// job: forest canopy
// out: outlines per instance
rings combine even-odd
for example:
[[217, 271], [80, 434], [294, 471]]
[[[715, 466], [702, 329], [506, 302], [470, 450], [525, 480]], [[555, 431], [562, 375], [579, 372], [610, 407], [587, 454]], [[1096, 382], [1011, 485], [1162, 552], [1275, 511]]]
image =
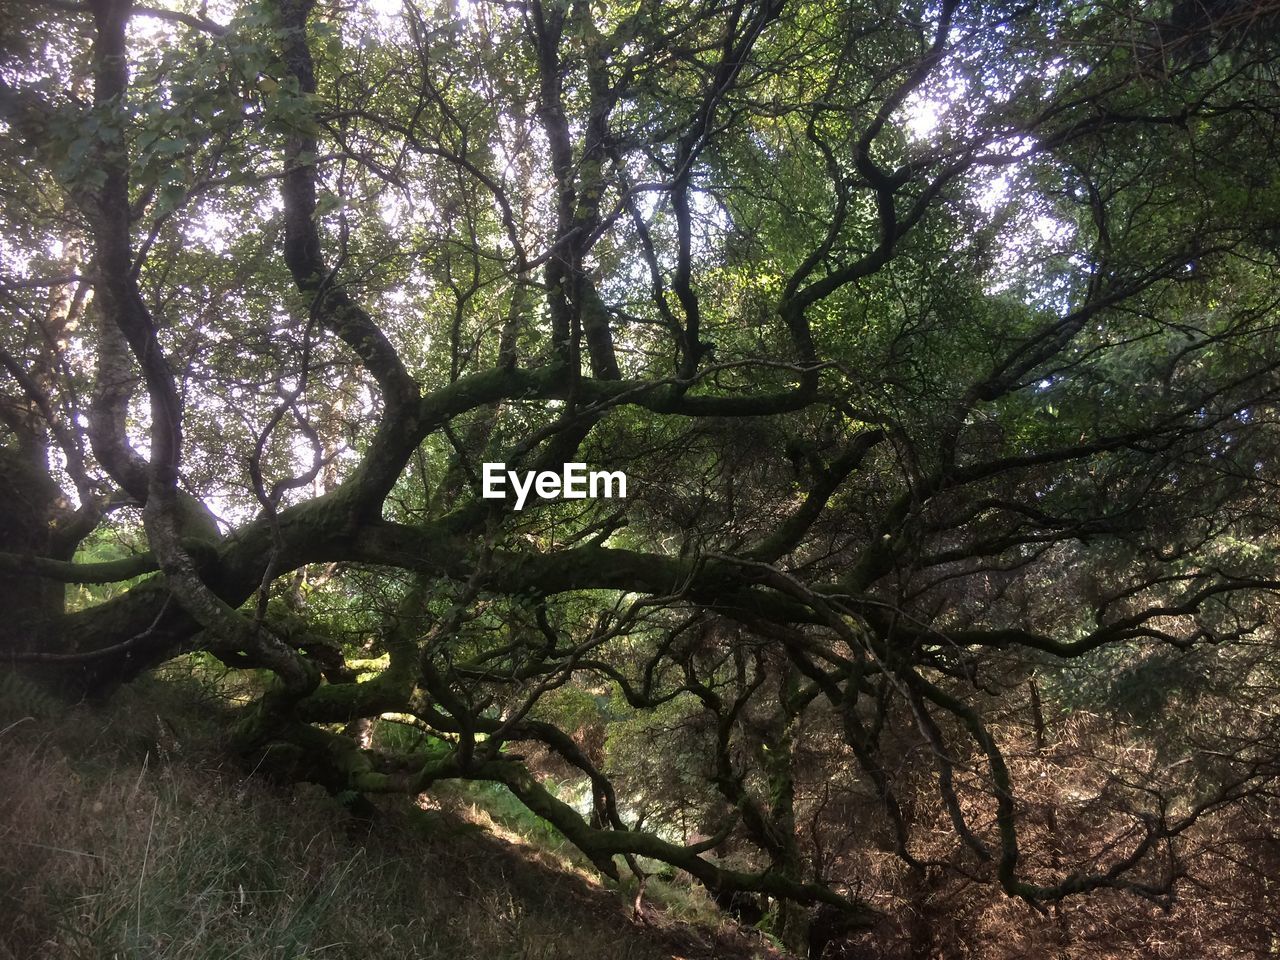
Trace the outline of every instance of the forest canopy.
[[[0, 668], [71, 698], [100, 698], [175, 658], [197, 656], [246, 678], [232, 734], [249, 766], [285, 780], [312, 780], [354, 803], [460, 780], [500, 783], [605, 875], [681, 870], [742, 915], [763, 914], [784, 945], [820, 957], [825, 944], [891, 920], [911, 891], [949, 889], [1042, 912], [1085, 894], [1172, 907], [1230, 825], [1266, 825], [1277, 785], [1277, 401], [1280, 397], [1280, 9], [1274, 0], [1068, 0], [1061, 2], [659, 0], [264, 0], [146, 5], [124, 0], [0, 1]], [[622, 472], [626, 497], [484, 497], [485, 463], [513, 470]]]

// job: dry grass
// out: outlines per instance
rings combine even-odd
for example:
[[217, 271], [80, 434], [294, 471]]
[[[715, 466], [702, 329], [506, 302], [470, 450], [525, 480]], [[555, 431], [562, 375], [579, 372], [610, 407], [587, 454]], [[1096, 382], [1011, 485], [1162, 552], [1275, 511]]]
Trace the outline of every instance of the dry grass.
[[748, 941], [708, 935], [660, 915], [642, 927], [630, 920], [623, 899], [526, 846], [489, 836], [446, 811], [389, 810], [372, 825], [356, 821], [326, 795], [306, 788], [283, 793], [249, 778], [223, 758], [215, 735], [221, 724], [201, 722], [221, 708], [186, 688], [153, 688], [122, 696], [107, 709], [79, 706], [69, 714], [50, 718], [44, 705], [10, 701], [0, 712], [0, 924], [0, 960], [63, 958], [164, 958], [168, 960], [299, 960], [303, 958], [543, 960], [586, 957], [619, 960], [762, 956]]

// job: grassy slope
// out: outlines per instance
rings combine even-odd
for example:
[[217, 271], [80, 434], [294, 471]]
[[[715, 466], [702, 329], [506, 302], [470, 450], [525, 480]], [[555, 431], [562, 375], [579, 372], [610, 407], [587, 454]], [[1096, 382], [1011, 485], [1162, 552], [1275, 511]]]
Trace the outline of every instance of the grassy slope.
[[[455, 797], [454, 811], [390, 810], [372, 825], [354, 820], [330, 798], [307, 788], [282, 793], [248, 777], [225, 759], [218, 743], [217, 704], [202, 698], [191, 685], [150, 681], [146, 690], [127, 691], [105, 709], [82, 705], [67, 713], [11, 681], [0, 693], [0, 960], [74, 957], [272, 960], [314, 958], [495, 960], [725, 958], [765, 957], [766, 947], [740, 934], [676, 921], [669, 912], [649, 910], [646, 923], [632, 921], [628, 904], [545, 850], [493, 836], [466, 822]], [[685, 905], [698, 901], [692, 890], [683, 894]]]

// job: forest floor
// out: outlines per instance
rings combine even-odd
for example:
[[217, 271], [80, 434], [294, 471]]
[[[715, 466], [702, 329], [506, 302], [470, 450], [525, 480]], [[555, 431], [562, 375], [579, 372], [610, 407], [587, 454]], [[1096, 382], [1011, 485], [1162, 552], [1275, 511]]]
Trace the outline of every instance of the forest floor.
[[58, 958], [153, 960], [556, 960], [581, 957], [599, 960], [780, 960], [763, 935], [725, 921], [699, 888], [650, 880], [638, 920], [632, 895], [604, 887], [543, 833], [527, 835], [479, 797], [460, 791], [427, 810], [387, 805], [371, 821], [358, 819], [318, 788], [278, 788], [250, 775], [227, 756], [217, 705], [187, 682], [148, 680], [146, 692], [125, 690], [105, 706], [82, 704], [68, 710], [11, 681], [0, 697], [0, 960], [52, 960]]

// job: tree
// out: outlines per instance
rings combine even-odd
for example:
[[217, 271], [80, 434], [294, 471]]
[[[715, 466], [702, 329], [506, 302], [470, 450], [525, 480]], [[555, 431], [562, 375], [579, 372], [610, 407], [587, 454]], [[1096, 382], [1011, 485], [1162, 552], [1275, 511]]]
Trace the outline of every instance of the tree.
[[[1280, 101], [1270, 5], [1196, 18], [1129, 5], [895, 4], [715, 0], [690, 6], [545, 0], [396, 7], [285, 0], [226, 5], [225, 18], [116, 0], [7, 5], [0, 84], [4, 161], [4, 428], [6, 661], [66, 691], [99, 695], [193, 649], [273, 678], [236, 728], [242, 750], [342, 794], [421, 793], [444, 778], [497, 781], [554, 825], [608, 877], [646, 857], [686, 870], [716, 893], [768, 896], [780, 936], [792, 947], [872, 923], [875, 915], [840, 868], [817, 782], [871, 794], [860, 820], [913, 871], [956, 870], [1038, 906], [1104, 887], [1164, 898], [1178, 877], [1177, 839], [1209, 812], [1262, 791], [1276, 773], [1271, 731], [1214, 758], [1196, 752], [1195, 777], [1154, 772], [1126, 789], [1137, 829], [1080, 864], [1029, 865], [1019, 838], [1027, 813], [1000, 737], [1001, 710], [1030, 711], [1026, 685], [1066, 660], [1240, 643], [1268, 635], [1276, 573], [1271, 539], [1280, 185], [1272, 169]], [[555, 703], [563, 689], [603, 697], [615, 717], [684, 716], [703, 840], [676, 844], [668, 821], [640, 827], [599, 751], [583, 748]], [[541, 471], [580, 461], [629, 476], [628, 499], [504, 501], [481, 497], [481, 463]], [[940, 860], [920, 854], [898, 749], [921, 749], [956, 847]], [[558, 798], [509, 744], [539, 744], [591, 787], [587, 814]], [[100, 602], [66, 611], [62, 583], [125, 585]], [[396, 721], [417, 731], [408, 749], [368, 742], [368, 724]], [[113, 535], [138, 550], [94, 563]], [[711, 854], [745, 849], [743, 869]]]

